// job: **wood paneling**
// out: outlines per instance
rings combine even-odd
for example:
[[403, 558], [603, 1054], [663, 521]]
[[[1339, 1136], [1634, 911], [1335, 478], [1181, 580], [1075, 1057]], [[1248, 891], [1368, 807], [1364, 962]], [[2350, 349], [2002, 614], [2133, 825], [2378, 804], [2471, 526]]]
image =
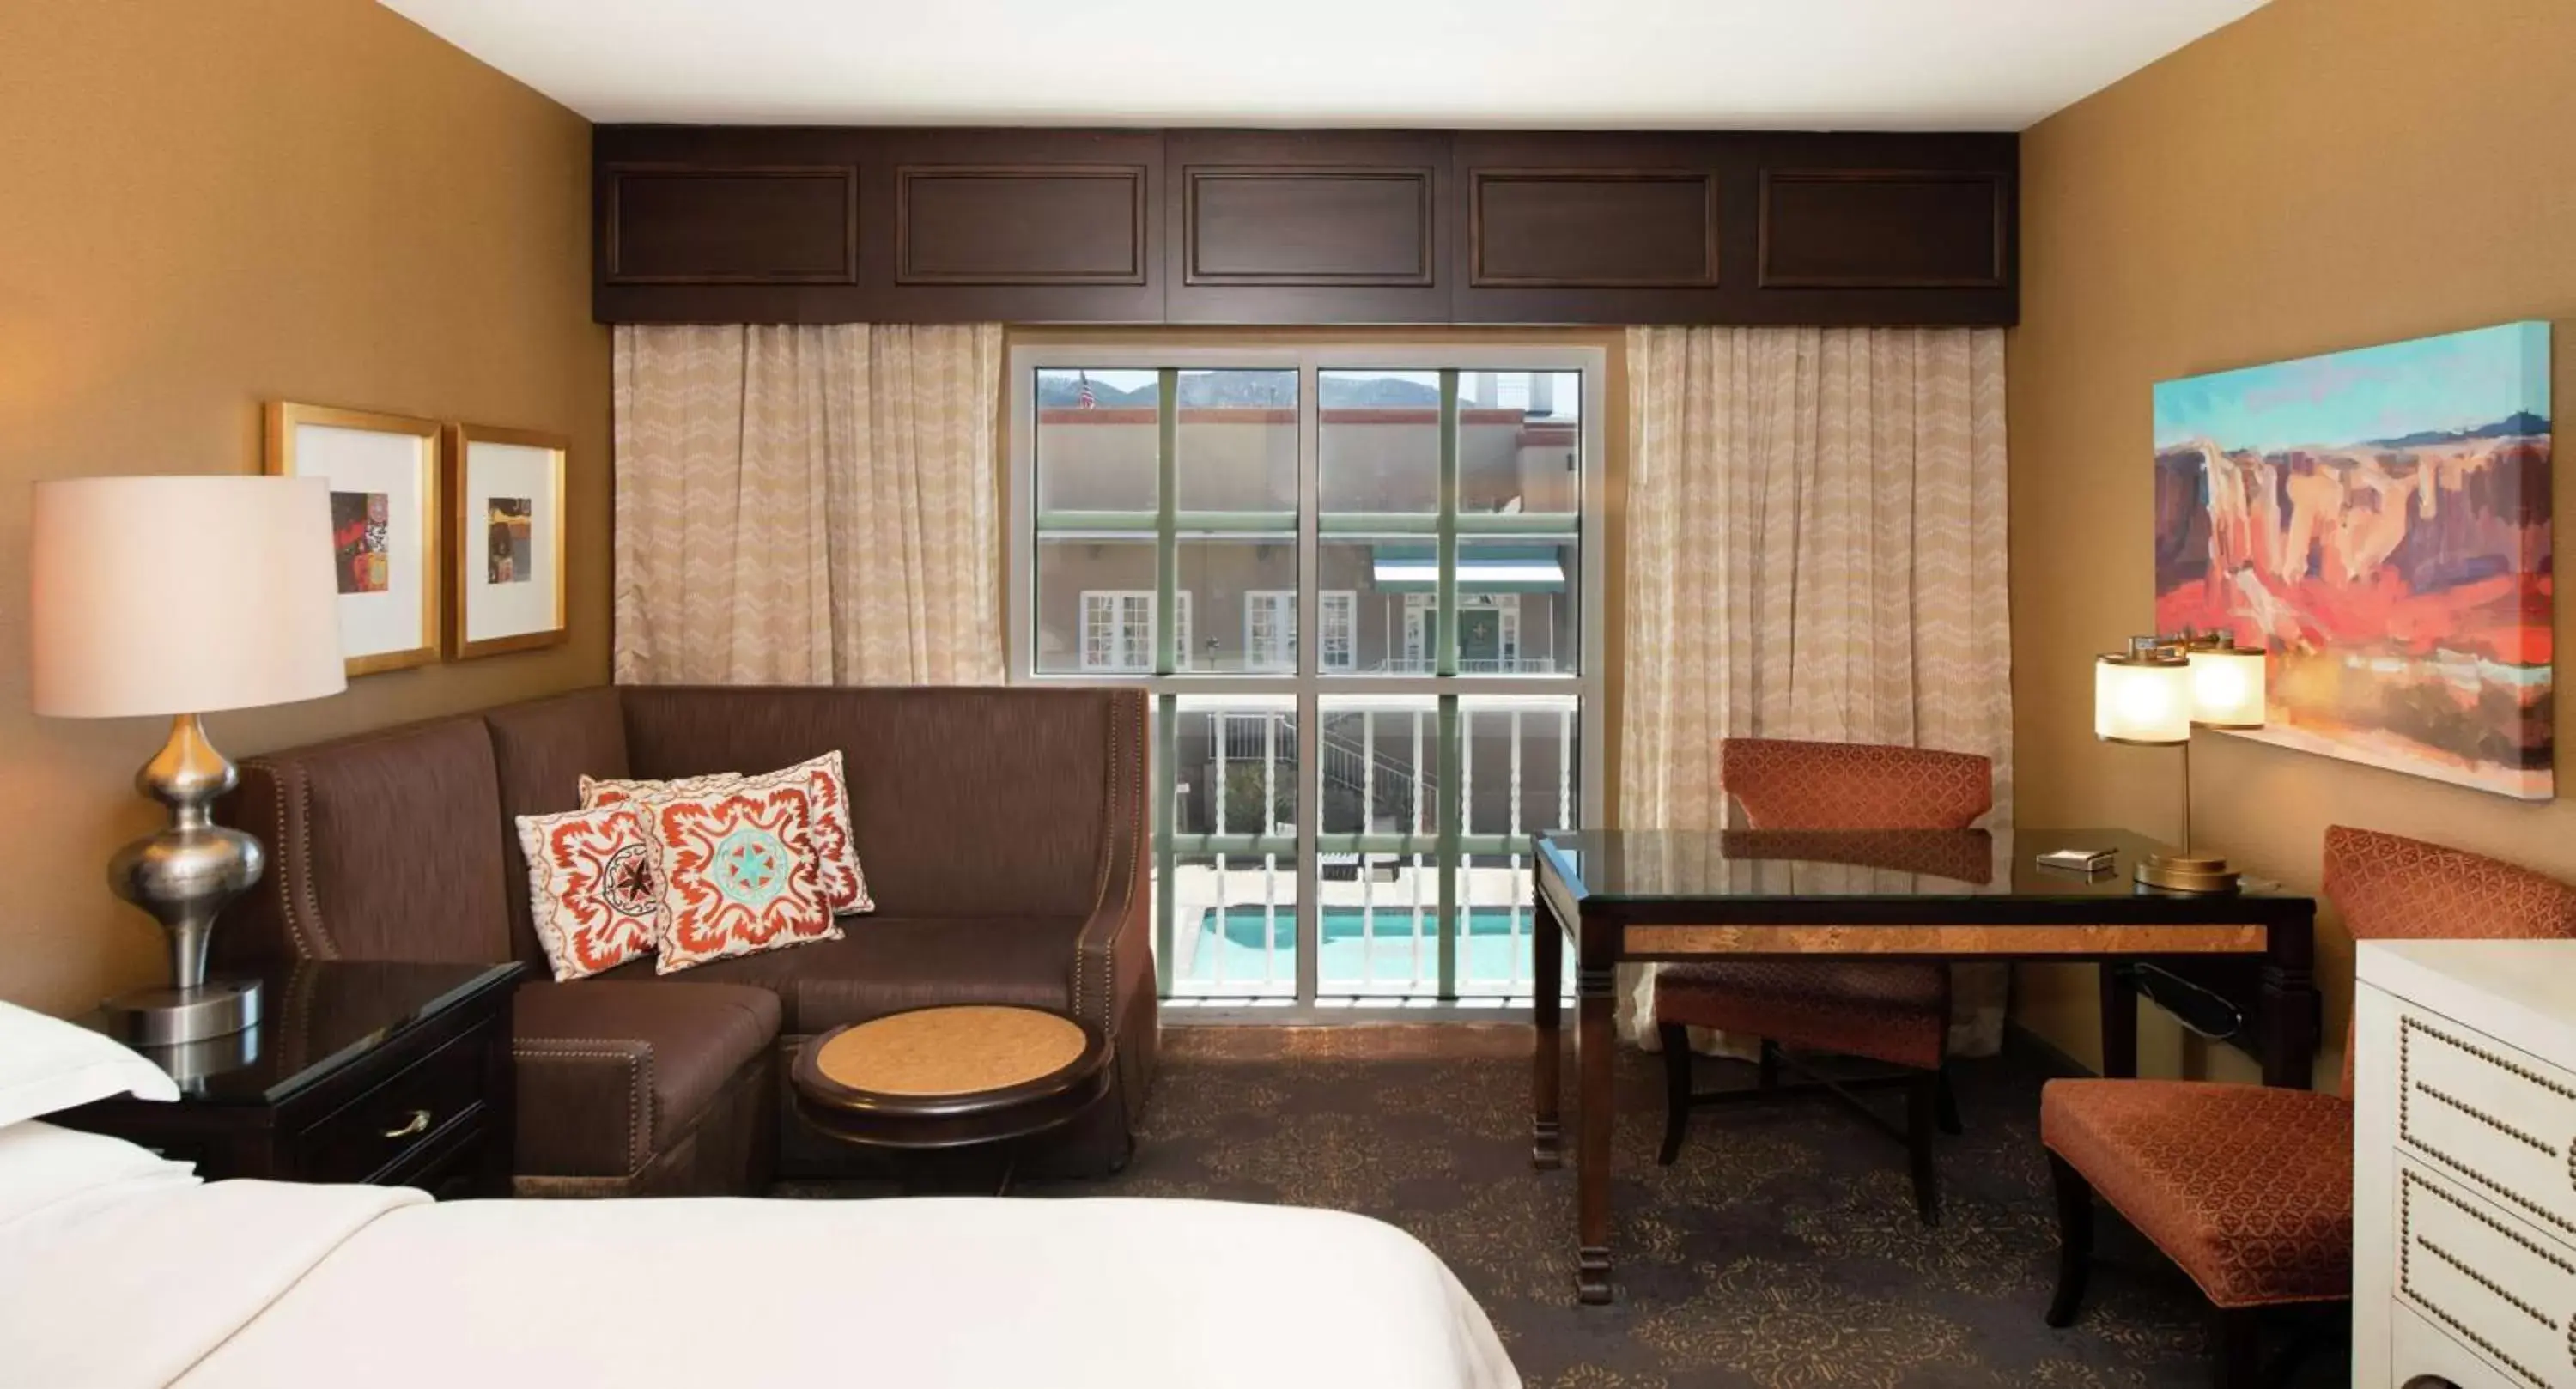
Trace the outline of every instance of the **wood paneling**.
[[1426, 286], [1434, 283], [1433, 171], [1427, 167], [1404, 169], [1194, 166], [1183, 169], [1185, 185], [1183, 285]]
[[857, 170], [847, 166], [705, 166], [626, 164], [607, 167], [603, 256], [607, 282], [619, 284], [845, 284], [857, 281]]
[[1600, 288], [1705, 288], [1718, 284], [1718, 196], [1714, 173], [1702, 170], [1477, 169], [1470, 175], [1469, 284], [1479, 287]]
[[1169, 213], [1166, 321], [1207, 323], [1437, 323], [1449, 321], [1446, 253], [1439, 231], [1449, 149], [1440, 133], [1390, 131], [1192, 131], [1168, 132], [1165, 157], [1175, 185]]
[[896, 169], [894, 281], [900, 285], [1145, 285], [1147, 167], [1140, 165], [1082, 166], [1020, 164], [988, 166], [907, 166]]
[[1764, 171], [1760, 209], [1759, 286], [1767, 288], [1998, 288], [2004, 286], [2008, 248], [2007, 177], [1996, 171], [1804, 169]]
[[603, 321], [1162, 323], [2010, 323], [2016, 314], [2015, 136], [1654, 132], [1338, 131], [600, 127], [595, 138], [600, 249], [594, 308]]

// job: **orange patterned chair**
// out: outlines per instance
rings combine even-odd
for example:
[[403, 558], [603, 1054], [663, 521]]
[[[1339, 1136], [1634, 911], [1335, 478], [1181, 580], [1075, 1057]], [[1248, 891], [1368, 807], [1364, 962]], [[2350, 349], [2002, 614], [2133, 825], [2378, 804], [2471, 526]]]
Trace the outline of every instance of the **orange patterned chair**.
[[[2232, 1389], [2263, 1377], [2255, 1315], [2264, 1306], [2345, 1301], [2351, 1290], [2353, 1115], [2347, 1095], [2204, 1082], [2088, 1079], [2051, 1081], [2043, 1090], [2040, 1125], [2056, 1179], [2061, 1237], [2060, 1279], [2046, 1321], [2059, 1328], [2072, 1324], [2083, 1296], [2092, 1244], [2093, 1196], [2098, 1194], [2188, 1274], [2211, 1301], [2217, 1382]], [[2325, 839], [2324, 886], [2354, 939], [2576, 937], [2576, 887], [2479, 855], [2383, 833], [2333, 826]], [[2350, 1040], [2342, 1088], [2351, 1088]]]
[[[1917, 1207], [1926, 1224], [1938, 1215], [1930, 1133], [1959, 1130], [1942, 1067], [1950, 1007], [1949, 968], [1940, 963], [1844, 961], [1729, 961], [1664, 966], [1655, 979], [1655, 1013], [1666, 1069], [1668, 1113], [1661, 1163], [1676, 1161], [1693, 1107], [1777, 1090], [1780, 1046], [1820, 1050], [1902, 1066], [1909, 1095], [1903, 1138], [1909, 1150]], [[1720, 779], [1755, 830], [1966, 829], [1992, 805], [1991, 762], [1983, 756], [1894, 746], [1735, 738], [1720, 743]], [[1761, 1039], [1757, 1088], [1693, 1093], [1690, 1025]]]

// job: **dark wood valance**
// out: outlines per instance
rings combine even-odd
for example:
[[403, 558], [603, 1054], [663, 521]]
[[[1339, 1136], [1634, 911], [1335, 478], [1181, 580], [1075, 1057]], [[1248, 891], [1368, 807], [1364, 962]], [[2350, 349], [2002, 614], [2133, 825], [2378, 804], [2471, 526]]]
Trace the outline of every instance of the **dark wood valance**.
[[595, 316], [603, 322], [955, 322], [1154, 324], [1472, 323], [2009, 324], [2017, 318], [2016, 137], [2009, 134], [971, 129], [602, 126], [595, 132]]

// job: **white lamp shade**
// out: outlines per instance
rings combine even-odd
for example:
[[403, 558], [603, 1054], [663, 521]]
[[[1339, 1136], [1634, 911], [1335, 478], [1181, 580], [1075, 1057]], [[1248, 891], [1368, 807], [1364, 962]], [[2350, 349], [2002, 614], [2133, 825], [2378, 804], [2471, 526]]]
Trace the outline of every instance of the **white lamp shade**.
[[327, 480], [259, 476], [153, 477], [89, 478], [36, 484], [31, 532], [33, 706], [41, 716], [100, 717], [193, 714], [323, 697], [344, 690]]
[[2102, 657], [2096, 661], [2095, 728], [2096, 738], [2133, 743], [2165, 744], [2189, 741], [2192, 713], [2190, 668], [2184, 661], [2129, 661]]
[[2188, 653], [2192, 690], [2192, 717], [2195, 722], [2216, 727], [2245, 729], [2261, 727], [2266, 719], [2266, 679], [2267, 657], [2264, 651], [2235, 648], [2195, 648]]

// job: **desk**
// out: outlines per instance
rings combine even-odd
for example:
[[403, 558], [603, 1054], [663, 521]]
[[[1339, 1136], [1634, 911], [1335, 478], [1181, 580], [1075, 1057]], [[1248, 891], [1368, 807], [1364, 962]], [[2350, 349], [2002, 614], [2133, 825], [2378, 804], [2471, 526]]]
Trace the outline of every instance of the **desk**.
[[[2139, 887], [2127, 875], [2140, 855], [2166, 847], [2125, 831], [2080, 830], [1599, 832], [1535, 837], [1533, 1158], [1541, 1169], [1560, 1166], [1561, 996], [1566, 939], [1576, 943], [1577, 1066], [1578, 1295], [1587, 1304], [1611, 1300], [1610, 1159], [1614, 981], [1618, 964], [1722, 958], [1856, 957], [1887, 959], [2097, 961], [2251, 957], [2260, 959], [2260, 995], [2251, 1014], [2266, 1084], [2306, 1087], [2317, 1048], [2321, 1002], [2312, 977], [2313, 899], [2262, 888], [2224, 895], [2180, 895]], [[2135, 995], [2104, 968], [2105, 1073], [2135, 1074]], [[2088, 878], [2040, 868], [2032, 856], [2065, 846], [2118, 850], [2117, 872]]]

